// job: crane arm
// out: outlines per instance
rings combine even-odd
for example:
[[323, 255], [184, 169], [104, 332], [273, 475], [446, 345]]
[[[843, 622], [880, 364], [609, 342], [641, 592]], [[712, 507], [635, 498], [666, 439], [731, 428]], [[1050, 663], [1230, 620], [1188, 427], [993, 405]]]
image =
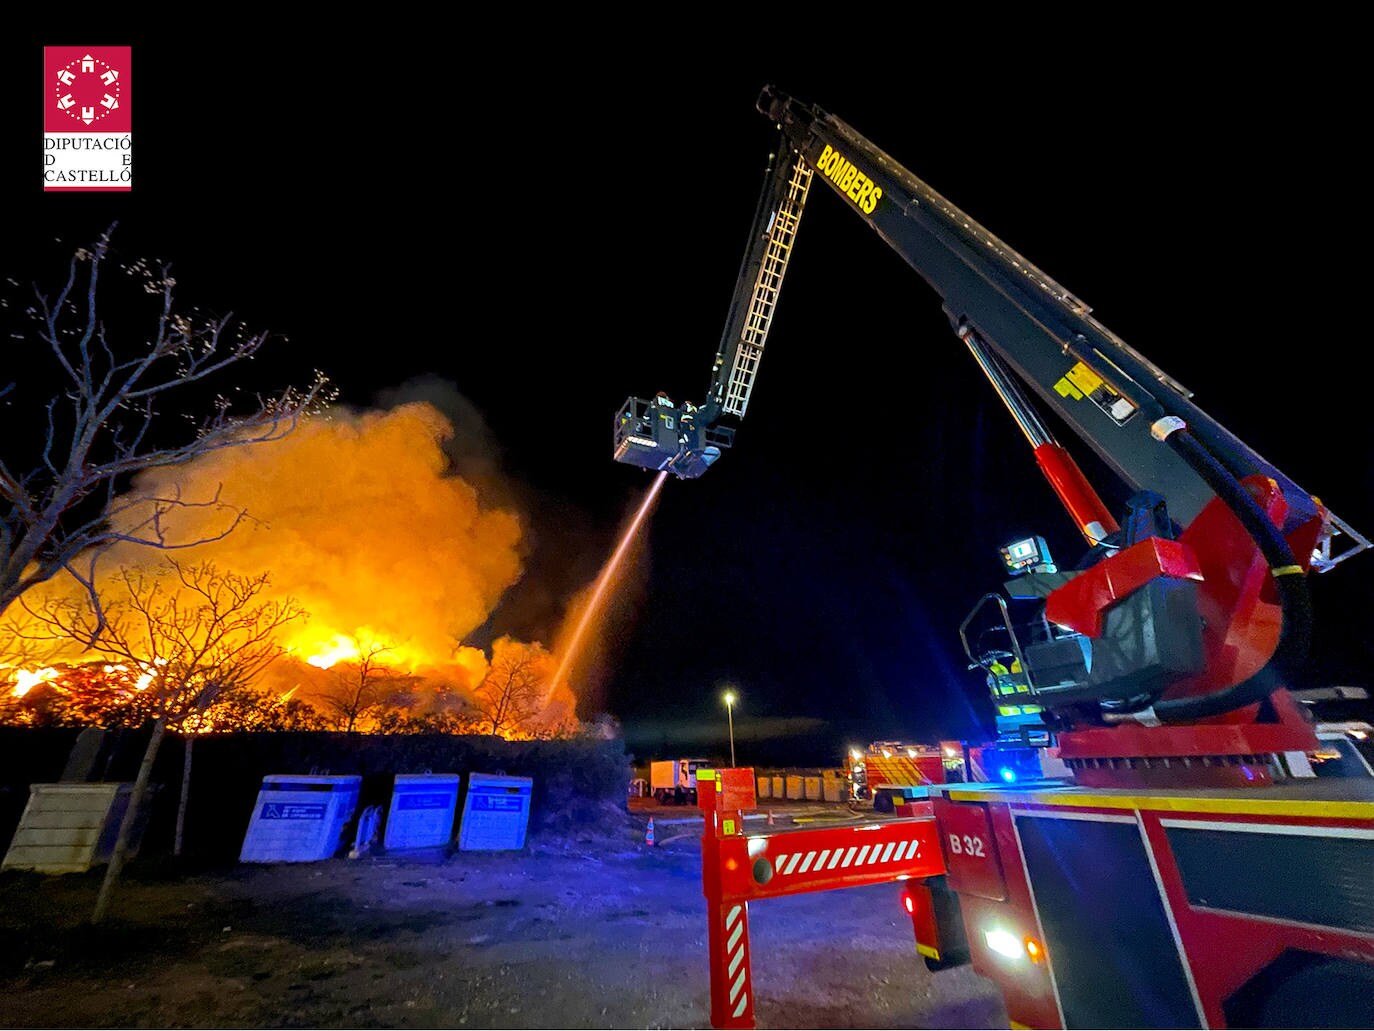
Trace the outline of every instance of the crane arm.
[[713, 362], [707, 395], [700, 405], [673, 402], [663, 391], [651, 399], [630, 397], [615, 416], [615, 459], [651, 469], [671, 471], [680, 478], [698, 478], [733, 441], [735, 429], [746, 412], [812, 179], [812, 169], [788, 149], [771, 154], [720, 343]]
[[1276, 480], [1290, 504], [1289, 523], [1294, 526], [1316, 516], [1318, 508], [1311, 495], [1195, 405], [1184, 387], [1094, 318], [1089, 306], [840, 119], [767, 87], [758, 104], [809, 166], [936, 291], [953, 326], [963, 336], [973, 332], [1043, 403], [1055, 411], [1133, 490], [1152, 489], [1165, 495], [1171, 515], [1186, 525], [1216, 494], [1203, 477], [1152, 433], [1153, 424], [1161, 415], [1182, 418], [1193, 435], [1238, 479], [1257, 474]]
[[[1033, 447], [1042, 471], [1087, 540], [1099, 547], [1090, 566], [1066, 575], [1045, 566], [1045, 580], [1012, 597], [1043, 598], [1044, 626], [1073, 631], [1026, 643], [1024, 672], [1035, 699], [1075, 720], [1092, 711], [1120, 716], [1151, 707], [1163, 720], [1194, 720], [1237, 711], [1268, 697], [1296, 666], [1305, 651], [1309, 613], [1305, 573], [1325, 569], [1371, 546], [1314, 497], [1193, 403], [1188, 390], [1095, 319], [1086, 304], [840, 119], [766, 86], [757, 105], [780, 131], [780, 143], [770, 165], [704, 403], [677, 405], [660, 392], [652, 402], [631, 398], [616, 416], [616, 459], [686, 477], [700, 476], [730, 443], [748, 402], [809, 187], [818, 176], [935, 290], [945, 313]], [[1031, 406], [1029, 396], [1052, 410], [1136, 493], [1123, 531]], [[1354, 542], [1340, 555], [1330, 547], [1337, 535]]]

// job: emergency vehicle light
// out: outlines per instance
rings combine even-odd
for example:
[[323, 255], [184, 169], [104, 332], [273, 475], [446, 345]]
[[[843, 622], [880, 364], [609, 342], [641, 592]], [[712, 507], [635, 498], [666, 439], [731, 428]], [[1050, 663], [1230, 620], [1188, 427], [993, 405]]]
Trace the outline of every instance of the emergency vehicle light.
[[1031, 962], [1037, 964], [1043, 962], [1045, 957], [1044, 949], [1035, 938], [1028, 936], [1021, 938], [1004, 929], [1000, 928], [984, 931], [985, 940], [990, 950], [1010, 959], [1028, 958]]
[[1025, 952], [1025, 948], [1022, 942], [1018, 937], [1003, 929], [986, 930], [984, 936], [988, 947], [993, 951], [1008, 958], [1015, 959], [1021, 958]]

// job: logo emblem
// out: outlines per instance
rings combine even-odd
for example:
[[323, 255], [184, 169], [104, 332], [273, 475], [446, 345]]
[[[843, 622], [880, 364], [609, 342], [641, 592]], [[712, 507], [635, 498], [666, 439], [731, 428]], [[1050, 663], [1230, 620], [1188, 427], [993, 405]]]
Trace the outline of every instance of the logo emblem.
[[122, 90], [120, 79], [125, 70], [114, 66], [100, 57], [87, 53], [57, 68], [53, 85], [55, 106], [74, 121], [90, 127], [119, 109]]

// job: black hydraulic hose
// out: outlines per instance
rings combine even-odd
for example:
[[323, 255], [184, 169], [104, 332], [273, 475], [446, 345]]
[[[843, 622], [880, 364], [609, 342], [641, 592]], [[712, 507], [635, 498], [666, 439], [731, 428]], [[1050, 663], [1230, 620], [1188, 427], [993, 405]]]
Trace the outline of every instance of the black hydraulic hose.
[[1153, 706], [1154, 715], [1168, 723], [1221, 714], [1264, 699], [1284, 683], [1287, 673], [1299, 667], [1310, 647], [1312, 624], [1312, 605], [1305, 574], [1280, 530], [1276, 527], [1250, 493], [1187, 428], [1183, 422], [1175, 417], [1165, 422], [1177, 422], [1164, 439], [1197, 472], [1240, 521], [1269, 564], [1278, 595], [1281, 614], [1279, 641], [1266, 664], [1249, 678], [1225, 689], [1195, 698], [1158, 701]]

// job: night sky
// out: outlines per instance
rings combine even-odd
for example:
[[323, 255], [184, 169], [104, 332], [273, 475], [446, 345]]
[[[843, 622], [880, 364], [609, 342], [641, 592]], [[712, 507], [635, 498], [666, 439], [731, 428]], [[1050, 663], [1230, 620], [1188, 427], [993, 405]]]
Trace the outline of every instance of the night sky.
[[[348, 404], [365, 407], [439, 380], [472, 404], [457, 423], [467, 458], [493, 468], [531, 521], [529, 572], [477, 636], [549, 634], [569, 597], [593, 577], [653, 475], [611, 460], [611, 418], [628, 395], [704, 396], [774, 130], [753, 106], [766, 82], [838, 115], [1088, 303], [1102, 322], [1194, 391], [1194, 401], [1367, 535], [1374, 533], [1374, 449], [1366, 420], [1367, 330], [1356, 305], [1367, 293], [1367, 161], [1361, 149], [1367, 90], [1341, 58], [1342, 29], [1248, 29], [1246, 40], [1147, 31], [1103, 39], [1048, 25], [992, 47], [979, 26], [868, 26], [882, 43], [847, 36], [828, 17], [807, 28], [791, 16], [772, 33], [696, 25], [675, 34], [591, 23], [428, 40], [423, 26], [389, 24], [292, 39], [245, 30], [166, 42], [116, 26], [89, 39], [73, 28], [4, 45], [3, 275], [30, 278], [64, 247], [90, 241], [116, 217], [122, 251], [170, 258], [189, 292], [290, 338], [253, 370], [270, 386], [326, 370]], [[723, 686], [734, 685], [740, 762], [837, 763], [847, 742], [970, 735], [991, 711], [960, 653], [957, 627], [977, 598], [1001, 584], [997, 545], [1039, 532], [1066, 566], [1082, 549], [1019, 434], [945, 321], [937, 296], [830, 191], [818, 184], [808, 206], [755, 391], [736, 444], [702, 480], [667, 483], [582, 714], [614, 714], [638, 757], [727, 753]], [[42, 43], [133, 44], [135, 185], [132, 195], [42, 194], [38, 184]], [[1319, 623], [1309, 683], [1369, 684], [1372, 556], [1364, 555], [1313, 583]], [[1061, 438], [1115, 509], [1128, 494], [1068, 432]]]

